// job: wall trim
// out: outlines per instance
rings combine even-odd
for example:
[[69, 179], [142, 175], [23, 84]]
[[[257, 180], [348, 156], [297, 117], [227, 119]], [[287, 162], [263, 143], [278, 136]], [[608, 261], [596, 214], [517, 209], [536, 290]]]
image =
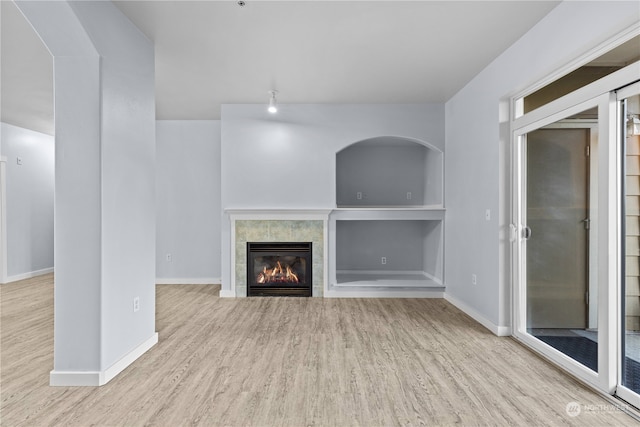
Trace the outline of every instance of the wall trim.
[[221, 279], [213, 277], [201, 277], [195, 278], [191, 278], [156, 278], [155, 283], [159, 285], [162, 284], [178, 285], [183, 284], [191, 284], [214, 285], [221, 285]]
[[234, 290], [228, 290], [222, 289], [221, 291], [220, 289], [219, 297], [222, 298], [234, 298], [236, 297], [235, 292]]
[[19, 274], [6, 277], [5, 281], [0, 283], [9, 283], [22, 280], [28, 279], [39, 276], [55, 272], [53, 266], [51, 268], [47, 268], [30, 272], [24, 273]]
[[56, 371], [54, 370], [50, 372], [50, 386], [99, 386], [101, 373], [98, 371]]
[[437, 298], [442, 299], [444, 296], [444, 292], [440, 290], [416, 289], [410, 290], [388, 289], [342, 289], [329, 288], [329, 290], [325, 290], [324, 298]]
[[0, 156], [0, 284], [7, 283], [7, 238], [6, 215], [6, 166], [7, 160], [6, 156]]
[[146, 352], [158, 342], [158, 334], [156, 331], [153, 335], [137, 347], [128, 353], [104, 371], [60, 371], [52, 370], [50, 373], [50, 386], [101, 386], [107, 383], [130, 365], [143, 354]]
[[444, 294], [444, 299], [479, 323], [497, 336], [510, 336], [512, 335], [510, 326], [500, 326], [496, 325], [467, 304], [454, 297], [447, 293]]

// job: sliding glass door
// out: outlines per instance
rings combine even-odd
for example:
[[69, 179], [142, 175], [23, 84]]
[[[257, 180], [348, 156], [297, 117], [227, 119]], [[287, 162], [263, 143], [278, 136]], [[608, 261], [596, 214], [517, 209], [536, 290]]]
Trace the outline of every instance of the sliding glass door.
[[526, 275], [527, 331], [542, 341], [597, 372], [597, 327], [589, 328], [589, 239], [590, 229], [589, 183], [590, 119], [586, 119], [584, 124], [575, 119], [566, 119], [528, 133], [526, 137], [526, 223], [527, 243]]
[[636, 406], [640, 406], [640, 208], [640, 83], [618, 91], [617, 97], [619, 108], [620, 127], [621, 177], [621, 228], [620, 235], [621, 249], [620, 275], [621, 279], [619, 309], [620, 332], [619, 373], [619, 385], [616, 393]]
[[586, 382], [603, 391], [616, 395], [635, 406], [640, 408], [640, 82], [625, 88], [603, 94], [588, 101], [571, 103], [536, 120], [522, 121], [523, 125], [514, 129], [513, 162], [512, 222], [514, 298], [514, 336]]
[[595, 101], [585, 109], [571, 110], [534, 124], [518, 135], [519, 169], [518, 197], [520, 205], [516, 212], [519, 217], [520, 269], [520, 285], [521, 333], [536, 346], [567, 364], [578, 366], [579, 370], [597, 373], [599, 357], [597, 266], [598, 253], [597, 240], [598, 188], [597, 184], [598, 158], [598, 107]]

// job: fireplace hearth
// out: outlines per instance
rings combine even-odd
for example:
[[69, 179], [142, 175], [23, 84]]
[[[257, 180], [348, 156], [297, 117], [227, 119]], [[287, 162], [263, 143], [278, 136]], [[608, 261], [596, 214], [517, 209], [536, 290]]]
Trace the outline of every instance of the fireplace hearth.
[[310, 297], [312, 286], [312, 242], [247, 242], [247, 296], [293, 296]]

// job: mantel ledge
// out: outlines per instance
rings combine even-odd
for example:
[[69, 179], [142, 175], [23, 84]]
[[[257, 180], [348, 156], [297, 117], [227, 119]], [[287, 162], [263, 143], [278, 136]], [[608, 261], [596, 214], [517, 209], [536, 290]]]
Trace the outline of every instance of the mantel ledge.
[[241, 208], [239, 209], [225, 209], [224, 212], [230, 216], [231, 220], [290, 220], [312, 220], [310, 219], [323, 220], [328, 219], [329, 215], [332, 211], [331, 209], [269, 209], [247, 208]]

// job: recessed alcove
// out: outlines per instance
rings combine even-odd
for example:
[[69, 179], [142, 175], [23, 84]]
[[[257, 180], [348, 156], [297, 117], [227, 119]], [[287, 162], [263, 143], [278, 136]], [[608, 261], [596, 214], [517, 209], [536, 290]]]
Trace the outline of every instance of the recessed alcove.
[[442, 220], [338, 220], [336, 224], [336, 271], [337, 285], [344, 284], [351, 286], [422, 287], [442, 286], [442, 255], [441, 250]]
[[378, 137], [357, 142], [336, 153], [336, 208], [330, 215], [331, 266], [329, 295], [396, 296], [421, 295], [441, 296], [444, 290], [443, 263], [444, 214], [443, 199], [443, 152], [425, 142], [399, 137]]
[[338, 207], [399, 207], [442, 206], [443, 192], [443, 153], [435, 147], [406, 138], [394, 137], [377, 137], [354, 143], [336, 154], [336, 203]]

